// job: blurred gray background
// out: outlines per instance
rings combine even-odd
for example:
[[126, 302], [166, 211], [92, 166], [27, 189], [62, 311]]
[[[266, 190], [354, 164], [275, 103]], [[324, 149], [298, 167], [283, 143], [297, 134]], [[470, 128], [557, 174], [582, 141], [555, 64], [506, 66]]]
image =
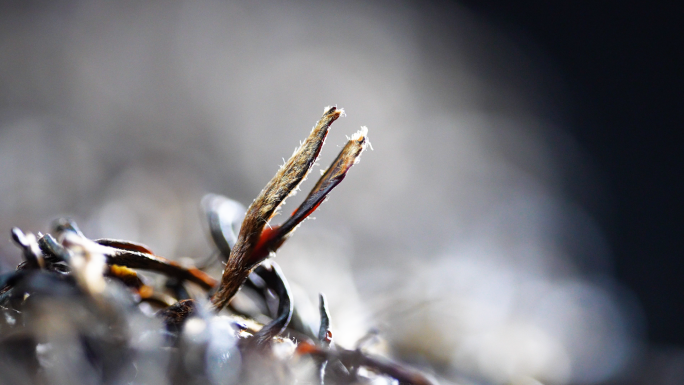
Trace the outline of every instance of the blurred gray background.
[[[283, 3], [160, 1], [18, 3], [2, 8], [0, 25], [0, 233], [16, 225], [27, 231], [48, 231], [51, 219], [65, 215], [74, 218], [89, 237], [121, 238], [143, 242], [164, 257], [205, 259], [212, 251], [198, 207], [204, 193], [221, 193], [248, 205], [305, 136], [328, 104], [344, 108], [348, 115], [334, 123], [318, 164], [324, 169], [358, 126], [367, 125], [374, 151], [368, 151], [326, 202], [281, 249], [277, 258], [297, 293], [314, 301], [320, 291], [330, 300], [336, 342], [350, 348], [373, 327], [387, 340], [387, 353], [460, 383], [583, 384], [618, 382], [630, 376], [642, 350], [642, 314], [632, 295], [614, 280], [611, 252], [596, 221], [586, 209], [604, 199], [600, 176], [568, 132], [559, 77], [540, 55], [524, 51], [484, 21], [458, 7], [407, 2]], [[21, 257], [6, 236], [0, 238], [1, 270], [12, 270]], [[316, 169], [297, 196], [290, 199], [282, 212], [291, 212], [316, 181]]]

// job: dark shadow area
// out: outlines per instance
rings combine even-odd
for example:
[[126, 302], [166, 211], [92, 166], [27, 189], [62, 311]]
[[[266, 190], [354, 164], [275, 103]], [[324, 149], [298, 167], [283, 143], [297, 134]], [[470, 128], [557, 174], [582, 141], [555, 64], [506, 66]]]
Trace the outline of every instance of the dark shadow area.
[[684, 193], [680, 110], [682, 99], [682, 61], [679, 55], [682, 49], [681, 8], [673, 3], [659, 2], [612, 2], [592, 3], [529, 1], [465, 1], [458, 2], [496, 24], [510, 37], [541, 52], [559, 70], [572, 105], [568, 129], [596, 163], [608, 188], [610, 206], [594, 207], [601, 220], [613, 251], [617, 276], [636, 293], [646, 312], [649, 340], [654, 343], [684, 345], [684, 329], [680, 326], [684, 313], [684, 288], [682, 254], [684, 249], [683, 224], [684, 212], [682, 200]]

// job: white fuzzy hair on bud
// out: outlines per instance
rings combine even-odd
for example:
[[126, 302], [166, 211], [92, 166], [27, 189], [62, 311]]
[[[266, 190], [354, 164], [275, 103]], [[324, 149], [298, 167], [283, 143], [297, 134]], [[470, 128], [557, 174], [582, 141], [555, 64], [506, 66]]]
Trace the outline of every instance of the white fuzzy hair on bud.
[[358, 140], [366, 136], [368, 132], [368, 128], [366, 126], [362, 126], [359, 131], [358, 131], [351, 136], [351, 140]]
[[364, 139], [363, 147], [365, 151], [366, 146], [373, 150], [373, 148], [367, 136], [368, 132], [368, 128], [365, 126], [361, 126], [360, 130], [353, 134], [350, 139], [351, 140], [360, 141], [358, 140]]

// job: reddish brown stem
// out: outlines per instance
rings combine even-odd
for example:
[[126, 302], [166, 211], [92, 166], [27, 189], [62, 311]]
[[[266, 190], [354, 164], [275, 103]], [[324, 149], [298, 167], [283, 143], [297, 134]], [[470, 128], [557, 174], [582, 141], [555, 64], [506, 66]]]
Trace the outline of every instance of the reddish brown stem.
[[402, 384], [421, 385], [436, 385], [435, 381], [419, 371], [392, 361], [379, 357], [374, 357], [367, 355], [359, 350], [348, 350], [339, 348], [331, 349], [315, 345], [306, 341], [301, 341], [298, 345], [297, 350], [298, 354], [309, 355], [323, 359], [330, 360], [339, 360], [346, 366], [350, 367], [360, 365], [379, 373], [395, 378]]
[[328, 107], [324, 112], [323, 117], [319, 120], [306, 140], [286, 163], [279, 170], [250, 206], [245, 216], [236, 244], [232, 249], [222, 276], [220, 287], [212, 299], [215, 309], [220, 310], [227, 304], [247, 278], [251, 270], [267, 257], [268, 253], [254, 253], [265, 226], [285, 199], [294, 192], [299, 185], [306, 177], [319, 155], [330, 126], [344, 112], [334, 107]]
[[194, 267], [186, 268], [177, 263], [155, 255], [146, 253], [122, 249], [111, 247], [107, 247], [107, 251], [105, 254], [108, 264], [112, 264], [141, 269], [159, 272], [181, 280], [186, 280], [197, 284], [206, 290], [216, 287], [218, 283], [214, 278]]
[[336, 158], [331, 165], [318, 181], [304, 201], [282, 225], [264, 229], [258, 244], [254, 251], [254, 255], [260, 258], [264, 258], [270, 253], [275, 252], [302, 222], [319, 207], [322, 202], [327, 198], [329, 194], [345, 177], [350, 168], [359, 161], [359, 157], [366, 147], [367, 143], [367, 139], [366, 135], [367, 131], [364, 127], [361, 131], [354, 135], [347, 143]]

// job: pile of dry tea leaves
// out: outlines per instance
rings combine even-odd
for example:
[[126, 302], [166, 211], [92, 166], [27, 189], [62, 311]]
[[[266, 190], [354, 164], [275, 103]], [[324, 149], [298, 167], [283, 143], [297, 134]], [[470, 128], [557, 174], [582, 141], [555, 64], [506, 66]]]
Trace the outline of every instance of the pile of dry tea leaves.
[[[240, 210], [230, 210], [236, 203], [222, 196], [208, 195], [201, 201], [211, 237], [225, 266], [220, 281], [195, 267], [185, 266], [158, 256], [146, 246], [125, 240], [87, 238], [72, 221], [61, 219], [55, 222], [52, 234], [26, 233], [17, 228], [12, 229], [12, 237], [23, 253], [23, 261], [15, 271], [0, 277], [0, 384], [283, 384], [298, 383], [343, 384], [370, 383], [431, 384], [434, 380], [404, 365], [367, 353], [362, 340], [353, 351], [334, 345], [325, 297], [320, 295], [320, 325], [317, 331], [297, 312], [287, 281], [277, 264], [270, 257], [342, 180], [369, 144], [365, 127], [353, 135], [298, 208], [280, 225], [269, 225], [269, 220], [306, 177], [317, 159], [331, 124], [344, 113], [340, 108], [328, 107], [307, 138], [261, 192], [246, 211], [237, 236], [232, 229], [242, 217]], [[258, 317], [234, 304], [234, 298], [253, 302], [252, 308], [261, 309]], [[162, 278], [154, 283], [138, 270], [155, 273]]]

